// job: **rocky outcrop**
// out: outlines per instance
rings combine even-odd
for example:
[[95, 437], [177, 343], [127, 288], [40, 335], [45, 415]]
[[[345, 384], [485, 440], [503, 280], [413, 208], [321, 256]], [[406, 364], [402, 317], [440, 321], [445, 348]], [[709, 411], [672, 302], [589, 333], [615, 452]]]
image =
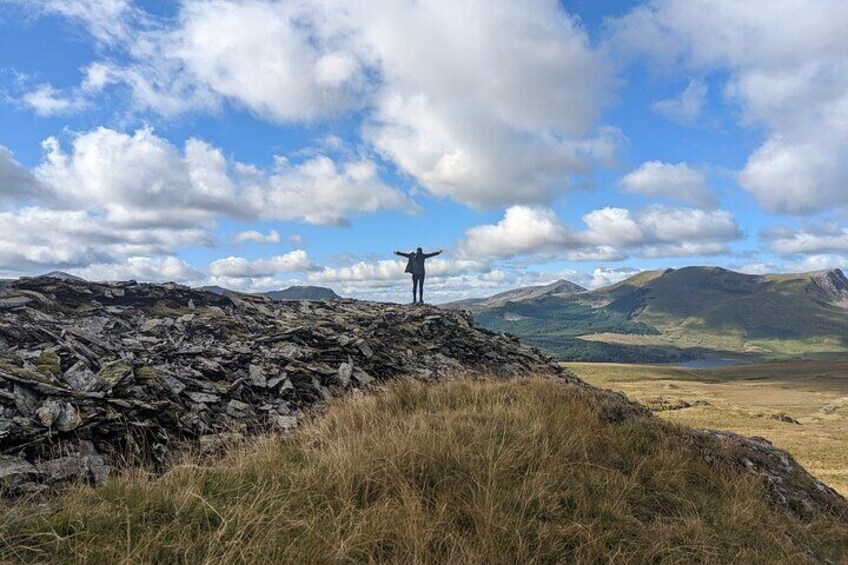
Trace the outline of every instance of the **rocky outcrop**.
[[13, 489], [32, 489], [36, 479], [51, 481], [79, 477], [95, 482], [107, 476], [108, 464], [125, 458], [163, 464], [177, 439], [272, 428], [290, 429], [310, 406], [350, 389], [406, 375], [434, 378], [459, 371], [484, 371], [506, 376], [533, 373], [560, 374], [549, 357], [510, 338], [480, 329], [464, 314], [428, 307], [414, 307], [343, 300], [320, 302], [279, 302], [260, 296], [212, 294], [173, 284], [91, 283], [66, 279], [36, 278], [16, 280], [0, 292], [0, 472], [0, 482]]
[[728, 468], [735, 472], [751, 474], [761, 479], [771, 504], [775, 507], [787, 510], [804, 519], [815, 519], [816, 515], [823, 512], [843, 517], [848, 525], [848, 504], [842, 495], [812, 476], [785, 451], [775, 448], [767, 439], [759, 437], [747, 437], [725, 431], [705, 430], [693, 430], [691, 434], [695, 455], [716, 467], [719, 472], [727, 472]]
[[815, 295], [820, 301], [840, 306], [844, 308], [848, 308], [848, 279], [840, 269], [834, 269], [832, 270], [815, 273], [811, 276], [811, 282], [808, 287], [808, 291]]

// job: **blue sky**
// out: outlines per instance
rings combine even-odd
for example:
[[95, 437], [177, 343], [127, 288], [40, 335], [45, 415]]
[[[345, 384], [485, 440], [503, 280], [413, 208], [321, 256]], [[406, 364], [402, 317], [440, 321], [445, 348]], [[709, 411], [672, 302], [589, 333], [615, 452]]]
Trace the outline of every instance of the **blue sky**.
[[0, 276], [19, 276], [60, 269], [94, 279], [130, 278], [264, 290], [299, 284], [327, 285], [348, 296], [406, 301], [408, 281], [393, 249], [445, 249], [428, 267], [428, 300], [438, 302], [565, 278], [590, 287], [613, 283], [640, 270], [698, 264], [717, 265], [754, 273], [845, 267], [848, 262], [848, 37], [848, 4], [834, 0], [777, 0], [764, 8], [731, 0], [571, 1], [490, 1], [192, 0], [0, 0]]

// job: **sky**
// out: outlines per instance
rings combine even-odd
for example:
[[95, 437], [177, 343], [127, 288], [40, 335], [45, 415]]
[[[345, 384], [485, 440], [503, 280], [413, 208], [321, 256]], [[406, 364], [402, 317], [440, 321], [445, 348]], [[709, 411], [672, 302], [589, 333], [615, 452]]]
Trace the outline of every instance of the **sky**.
[[93, 280], [138, 279], [261, 291], [301, 284], [328, 286], [347, 297], [407, 302], [410, 283], [396, 250], [445, 251], [427, 263], [426, 300], [439, 303], [564, 278], [590, 288], [617, 282], [642, 270], [710, 264], [753, 274], [848, 268], [848, 3], [843, 0], [773, 0], [767, 3], [730, 0], [188, 0], [0, 0], [0, 278], [62, 270]]

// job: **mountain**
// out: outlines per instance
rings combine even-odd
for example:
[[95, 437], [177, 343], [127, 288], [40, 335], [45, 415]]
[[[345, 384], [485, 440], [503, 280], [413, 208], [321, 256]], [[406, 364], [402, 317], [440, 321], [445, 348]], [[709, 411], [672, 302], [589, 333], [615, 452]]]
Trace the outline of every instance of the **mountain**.
[[465, 299], [442, 305], [448, 308], [469, 310], [476, 312], [491, 308], [495, 308], [503, 305], [509, 301], [520, 301], [533, 299], [551, 295], [585, 292], [585, 288], [569, 281], [562, 279], [548, 285], [523, 287], [496, 294], [490, 297]]
[[241, 294], [241, 293], [222, 287], [215, 285], [200, 286], [200, 290], [215, 293], [213, 294], [224, 295], [231, 293], [236, 294]]
[[[334, 300], [342, 298], [331, 289], [323, 287], [311, 286], [293, 286], [282, 290], [270, 291], [256, 294], [276, 300]], [[210, 286], [204, 286], [200, 289], [220, 295], [227, 295], [232, 294], [239, 295], [246, 294], [219, 286], [214, 285]]]
[[47, 273], [40, 275], [36, 278], [52, 278], [65, 280], [70, 281], [84, 282], [86, 279], [61, 271], [52, 271]]
[[795, 356], [848, 352], [848, 280], [840, 270], [793, 274], [749, 275], [715, 267], [687, 267], [641, 273], [617, 284], [591, 291], [568, 294], [546, 294], [526, 299], [493, 304], [476, 310], [476, 319], [485, 327], [514, 334], [570, 360], [669, 361], [720, 355]]
[[261, 293], [264, 296], [277, 300], [334, 300], [342, 298], [331, 289], [323, 287], [311, 286], [293, 286], [286, 289]]

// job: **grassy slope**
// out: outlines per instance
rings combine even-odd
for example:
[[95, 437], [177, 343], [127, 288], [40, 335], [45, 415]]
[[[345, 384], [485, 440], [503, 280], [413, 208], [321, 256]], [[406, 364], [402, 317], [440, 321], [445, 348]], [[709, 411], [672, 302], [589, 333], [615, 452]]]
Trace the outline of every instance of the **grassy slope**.
[[[744, 435], [765, 437], [781, 448], [791, 453], [806, 469], [831, 486], [848, 496], [848, 360], [794, 361], [774, 362], [695, 371], [674, 367], [568, 363], [568, 368], [593, 385], [625, 392], [630, 398], [651, 406], [663, 399], [671, 402], [704, 400], [708, 405], [657, 413], [664, 419], [700, 428], [727, 429]], [[781, 420], [780, 415], [786, 415], [798, 421], [800, 425]]]
[[506, 382], [454, 381], [436, 385], [396, 382], [383, 395], [333, 402], [325, 415], [284, 441], [271, 439], [241, 448], [216, 464], [194, 460], [157, 479], [137, 473], [121, 477], [100, 488], [76, 488], [63, 495], [56, 510], [33, 513], [29, 507], [5, 508], [0, 519], [0, 561], [145, 562], [305, 562], [354, 561], [507, 563], [530, 562], [798, 563], [806, 549], [839, 562], [848, 559], [848, 527], [834, 518], [820, 516], [806, 523], [768, 506], [758, 480], [715, 470], [691, 455], [682, 429], [652, 418], [609, 423], [606, 416], [613, 408], [581, 389], [546, 380], [530, 379]]

